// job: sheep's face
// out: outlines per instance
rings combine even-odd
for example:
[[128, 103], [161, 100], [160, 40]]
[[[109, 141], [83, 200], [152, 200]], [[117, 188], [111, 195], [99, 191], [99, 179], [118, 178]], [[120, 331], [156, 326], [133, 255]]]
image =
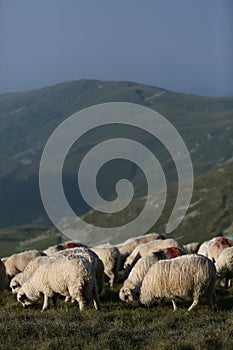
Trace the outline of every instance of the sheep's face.
[[11, 288], [13, 294], [17, 294], [21, 286], [20, 286], [19, 282], [12, 280], [10, 284], [10, 288]]
[[26, 293], [23, 287], [25, 287], [24, 286], [20, 288], [17, 294], [17, 300], [25, 307], [29, 306], [30, 305], [39, 300], [41, 296], [40, 293], [32, 293], [29, 289]]
[[24, 292], [20, 291], [17, 294], [17, 300], [24, 306], [22, 307], [27, 307], [31, 305], [32, 303], [33, 302], [29, 300]]
[[131, 290], [127, 288], [121, 288], [119, 295], [120, 299], [125, 302], [127, 303], [131, 301], [133, 301], [133, 296]]

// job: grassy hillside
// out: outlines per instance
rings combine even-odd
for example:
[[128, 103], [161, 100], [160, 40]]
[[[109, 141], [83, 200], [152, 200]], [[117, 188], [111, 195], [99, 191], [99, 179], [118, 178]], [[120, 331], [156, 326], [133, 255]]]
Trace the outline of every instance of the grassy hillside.
[[[144, 105], [154, 109], [170, 120], [180, 133], [186, 143], [191, 155], [196, 174], [215, 167], [233, 156], [232, 150], [233, 136], [233, 98], [213, 98], [175, 93], [155, 87], [129, 82], [105, 82], [94, 80], [81, 80], [61, 84], [33, 91], [0, 95], [0, 200], [0, 227], [33, 223], [48, 223], [40, 198], [38, 183], [38, 175], [39, 163], [43, 148], [50, 134], [64, 119], [73, 113], [85, 107], [104, 102], [119, 101], [131, 102]], [[125, 127], [112, 128], [104, 127], [99, 129], [93, 134], [89, 134], [73, 146], [67, 157], [64, 168], [64, 187], [68, 198], [73, 208], [83, 214], [88, 208], [77, 193], [73, 189], [76, 183], [76, 169], [82, 158], [93, 146], [106, 139], [107, 135], [132, 138], [142, 143], [153, 151], [163, 166], [168, 183], [176, 182], [176, 174], [175, 167], [166, 150], [148, 135]], [[132, 180], [136, 188], [138, 197], [143, 195], [145, 191], [145, 185], [143, 174], [130, 162], [118, 163], [113, 161], [105, 170], [99, 180], [99, 189], [106, 198], [110, 198], [116, 179], [116, 173], [119, 178], [123, 176]]]
[[0, 230], [0, 257], [4, 257], [14, 253], [20, 252], [27, 249], [41, 249], [45, 246], [55, 244], [61, 239], [59, 234], [50, 235], [52, 234], [47, 234], [48, 226], [38, 225], [23, 225], [21, 226], [16, 226], [5, 228]]
[[[194, 241], [202, 242], [215, 236], [221, 234], [233, 234], [233, 181], [232, 177], [233, 171], [233, 161], [222, 165], [214, 169], [199, 175], [195, 178], [193, 195], [191, 204], [185, 217], [179, 226], [169, 235], [177, 239], [183, 243]], [[57, 229], [39, 225], [27, 225], [25, 226], [18, 226], [0, 230], [0, 256], [5, 256], [13, 252], [33, 248], [42, 249], [66, 239]], [[120, 215], [116, 214], [109, 214], [107, 215], [91, 211], [82, 216], [87, 222], [104, 227], [111, 227], [120, 226], [130, 221], [142, 210], [144, 203], [143, 198], [137, 198]], [[159, 220], [150, 231], [154, 231], [164, 233], [166, 224], [176, 199], [177, 189], [175, 184], [168, 189], [168, 196], [164, 210]], [[90, 231], [87, 235], [80, 235], [79, 238], [83, 242], [91, 245], [96, 243], [94, 234], [93, 236]], [[128, 239], [119, 231], [119, 237], [110, 237], [110, 241], [114, 243]]]
[[[178, 227], [168, 236], [173, 237], [184, 243], [195, 241], [202, 242], [220, 234], [232, 234], [233, 212], [233, 181], [232, 177], [233, 171], [233, 161], [222, 165], [214, 169], [195, 177], [193, 194], [191, 203], [185, 217]], [[137, 198], [120, 214], [103, 214], [99, 212], [91, 211], [87, 213], [83, 216], [86, 222], [102, 227], [114, 227], [121, 226], [129, 222], [137, 216], [143, 208], [145, 202], [144, 198]], [[169, 186], [166, 203], [162, 214], [157, 222], [149, 231], [164, 233], [169, 218], [177, 196], [177, 185]], [[114, 243], [124, 240], [129, 237], [120, 236], [120, 230], [118, 237], [112, 237], [111, 242]], [[88, 239], [95, 236], [89, 232], [87, 237], [80, 235], [80, 238], [89, 243]], [[156, 205], [156, 200], [152, 200], [152, 205]]]

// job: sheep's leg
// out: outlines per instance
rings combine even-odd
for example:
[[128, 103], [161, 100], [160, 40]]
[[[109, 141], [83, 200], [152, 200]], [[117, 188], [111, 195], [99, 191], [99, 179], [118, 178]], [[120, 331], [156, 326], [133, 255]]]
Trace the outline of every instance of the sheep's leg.
[[190, 311], [197, 306], [197, 305], [199, 301], [199, 297], [197, 296], [198, 297], [194, 297], [193, 303], [191, 305], [188, 309], [188, 311]]
[[55, 293], [52, 298], [53, 304], [55, 308], [57, 308], [57, 304], [58, 294]]
[[109, 284], [110, 288], [113, 288], [115, 281], [115, 277], [114, 273], [110, 272], [108, 272], [107, 275], [109, 278]]
[[83, 298], [81, 297], [79, 297], [76, 299], [79, 305], [80, 312], [81, 310], [82, 312], [85, 307], [85, 302]]
[[71, 292], [70, 290], [71, 300], [74, 301], [76, 300], [78, 303], [80, 311], [81, 311], [85, 308], [86, 302], [85, 298], [83, 294], [83, 290], [79, 290], [78, 288], [74, 288], [76, 289]]
[[94, 306], [96, 310], [100, 310], [100, 305], [98, 292], [97, 288], [96, 283], [94, 283], [93, 290], [93, 298]]
[[216, 298], [216, 294], [214, 289], [212, 288], [214, 287], [210, 287], [208, 291], [207, 292], [207, 300], [213, 310], [217, 310]]
[[42, 312], [46, 310], [48, 307], [48, 296], [44, 294], [44, 300], [42, 310]]
[[178, 310], [177, 309], [177, 306], [175, 301], [172, 299], [172, 302], [174, 311]]

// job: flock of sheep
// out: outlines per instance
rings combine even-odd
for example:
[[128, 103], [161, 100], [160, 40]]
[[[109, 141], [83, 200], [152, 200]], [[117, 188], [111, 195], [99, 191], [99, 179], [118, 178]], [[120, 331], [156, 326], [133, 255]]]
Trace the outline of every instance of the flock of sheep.
[[124, 282], [119, 293], [119, 298], [126, 303], [135, 300], [144, 305], [149, 305], [160, 299], [167, 299], [172, 301], [174, 311], [177, 307], [175, 300], [178, 296], [183, 299], [191, 299], [192, 303], [188, 310], [192, 310], [198, 303], [201, 296], [206, 295], [208, 302], [213, 309], [217, 309], [215, 291], [215, 283], [222, 283], [228, 288], [233, 277], [233, 241], [225, 237], [216, 237], [201, 244], [191, 243], [184, 246], [173, 239], [167, 239], [162, 235], [155, 233], [150, 233], [145, 235], [131, 238], [114, 246], [107, 244], [89, 248], [80, 242], [70, 241], [51, 247], [42, 252], [35, 250], [31, 250], [19, 253], [0, 259], [0, 289], [9, 289], [17, 296], [17, 300], [25, 307], [37, 302], [43, 298], [42, 312], [47, 309], [49, 297], [56, 307], [58, 295], [65, 297], [66, 302], [78, 302], [79, 309], [83, 310], [88, 302], [93, 302], [96, 311], [100, 309], [100, 296], [104, 287], [108, 288], [104, 283], [104, 279], [108, 277], [110, 289], [117, 281], [119, 269], [124, 269]]

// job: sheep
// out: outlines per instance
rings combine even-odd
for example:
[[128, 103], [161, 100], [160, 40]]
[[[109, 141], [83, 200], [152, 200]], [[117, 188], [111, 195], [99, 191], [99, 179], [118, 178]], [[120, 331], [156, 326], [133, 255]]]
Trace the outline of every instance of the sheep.
[[10, 283], [10, 287], [12, 291], [13, 294], [17, 294], [18, 291], [25, 281], [31, 277], [37, 268], [41, 265], [45, 263], [52, 262], [57, 258], [60, 258], [60, 256], [48, 257], [50, 256], [39, 256], [32, 260], [31, 260], [24, 270], [24, 271], [19, 273], [13, 277]]
[[50, 247], [43, 251], [47, 255], [51, 255], [59, 251], [67, 249], [71, 249], [77, 247], [87, 247], [87, 246], [83, 244], [78, 241], [68, 241]]
[[126, 302], [131, 301], [133, 301], [134, 297], [134, 292], [138, 285], [143, 279], [145, 275], [148, 270], [153, 264], [159, 260], [156, 254], [157, 253], [151, 253], [151, 254], [141, 257], [137, 262], [131, 271], [128, 277], [124, 282], [123, 287], [120, 289], [119, 296], [121, 300]]
[[224, 278], [226, 279], [225, 284], [226, 289], [229, 285], [230, 279], [233, 278], [233, 247], [228, 247], [223, 250], [217, 259], [215, 265], [217, 273], [217, 278], [220, 280]]
[[184, 245], [184, 247], [185, 251], [189, 254], [192, 254], [197, 253], [200, 246], [200, 243], [198, 242], [191, 242]]
[[7, 289], [9, 285], [9, 281], [6, 273], [6, 269], [4, 264], [0, 258], [0, 290], [2, 290]]
[[177, 308], [174, 298], [179, 297], [187, 299], [191, 298], [193, 301], [191, 305], [187, 310], [190, 311], [197, 306], [200, 297], [206, 293], [208, 300], [214, 310], [217, 308], [216, 303], [215, 289], [216, 275], [216, 269], [214, 264], [211, 260], [204, 256], [195, 254], [191, 255], [185, 255], [172, 259], [161, 260], [150, 267], [142, 282], [139, 295], [139, 300], [142, 305], [151, 305], [156, 299], [167, 298], [172, 300], [173, 308], [175, 311]]
[[217, 260], [222, 251], [231, 246], [232, 245], [229, 239], [228, 239], [224, 237], [218, 237], [215, 241], [210, 244], [208, 248], [208, 258], [212, 260], [214, 262]]
[[212, 242], [213, 242], [218, 238], [216, 237], [215, 237], [210, 240], [205, 241], [202, 243], [201, 244], [199, 247], [197, 254], [200, 254], [205, 256], [208, 257], [208, 248]]
[[133, 237], [125, 241], [115, 245], [119, 250], [121, 255], [121, 264], [120, 264], [123, 268], [123, 265], [126, 259], [131, 253], [134, 249], [135, 247], [142, 243], [145, 243], [153, 240], [160, 239], [165, 239], [165, 236], [162, 235], [157, 233], [149, 233], [147, 234], [135, 237]]
[[207, 257], [213, 261], [214, 262], [215, 262], [222, 251], [223, 250], [231, 246], [232, 246], [232, 244], [231, 240], [225, 237], [220, 237], [222, 236], [218, 237], [215, 237], [212, 239], [208, 241], [203, 242], [199, 248], [198, 253], [199, 254], [201, 254]]
[[185, 251], [183, 247], [180, 243], [173, 239], [165, 239], [163, 240], [159, 239], [146, 243], [145, 243], [138, 245], [128, 257], [125, 262], [124, 267], [126, 270], [127, 268], [129, 272], [130, 271], [140, 257], [147, 255], [154, 251], [156, 251], [170, 247], [177, 247], [183, 251]]
[[176, 247], [170, 247], [172, 248], [167, 248], [144, 256], [140, 258], [132, 269], [128, 277], [124, 282], [123, 287], [120, 289], [119, 296], [121, 300], [126, 302], [134, 300], [134, 295], [138, 293], [140, 283], [141, 283], [145, 275], [149, 269], [152, 265], [160, 260], [165, 259], [170, 259], [184, 254], [183, 251]]
[[8, 276], [10, 279], [16, 275], [18, 273], [23, 271], [30, 261], [37, 257], [38, 256], [45, 256], [46, 254], [37, 250], [29, 250], [23, 252], [14, 254], [9, 257], [4, 263], [6, 268], [6, 272]]
[[121, 256], [118, 248], [109, 244], [106, 244], [97, 246], [91, 248], [91, 250], [95, 252], [103, 262], [104, 266], [104, 271], [105, 275], [109, 278], [109, 286], [112, 288], [116, 282], [118, 277], [118, 272], [120, 264], [120, 260]]
[[[101, 294], [102, 290], [103, 290], [104, 278], [104, 265], [102, 261], [95, 252], [88, 248], [82, 247], [75, 247], [77, 248], [70, 249], [66, 249], [58, 252], [52, 255], [53, 256], [66, 256], [72, 254], [78, 254], [84, 256], [89, 262], [93, 264], [95, 271], [97, 285], [99, 294]], [[68, 299], [69, 298], [65, 299], [68, 300]]]
[[26, 281], [19, 290], [17, 294], [17, 300], [25, 307], [39, 300], [43, 294], [44, 299], [42, 308], [42, 312], [46, 310], [48, 306], [48, 297], [53, 299], [54, 306], [56, 306], [56, 300], [57, 294], [70, 297], [78, 302], [80, 311], [84, 309], [86, 303], [92, 299], [96, 310], [100, 310], [99, 298], [96, 283], [94, 267], [87, 259], [77, 254], [75, 255], [71, 255], [58, 259], [51, 263], [41, 265], [34, 273], [31, 278]]

